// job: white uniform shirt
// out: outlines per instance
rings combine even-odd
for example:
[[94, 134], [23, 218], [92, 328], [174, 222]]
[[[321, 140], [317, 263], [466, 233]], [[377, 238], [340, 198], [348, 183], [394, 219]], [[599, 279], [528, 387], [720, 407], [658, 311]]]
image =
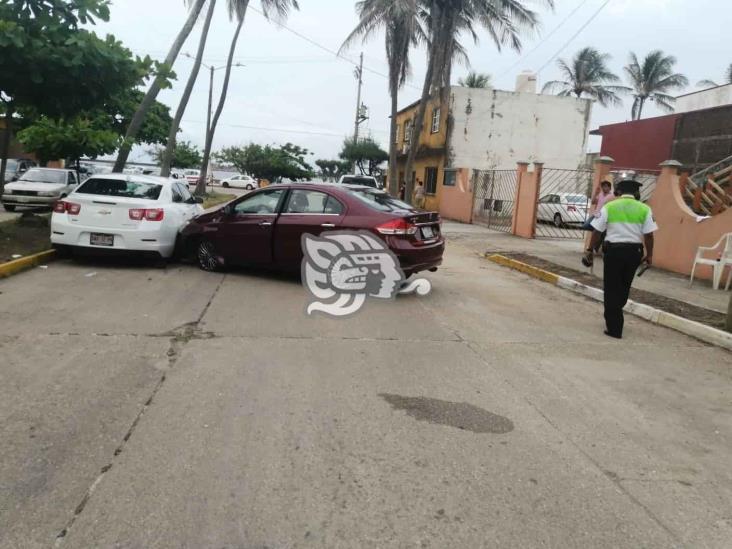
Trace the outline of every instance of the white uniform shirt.
[[[594, 229], [600, 232], [607, 232], [606, 241], [613, 243], [633, 243], [644, 244], [644, 235], [656, 232], [658, 228], [653, 218], [650, 208], [648, 208], [648, 213], [642, 221], [636, 222], [613, 221], [609, 223], [608, 216], [608, 207], [619, 207], [618, 201], [612, 201], [605, 205], [602, 209], [599, 216], [594, 219], [591, 224]], [[623, 195], [620, 199], [627, 199], [636, 200], [632, 195]]]

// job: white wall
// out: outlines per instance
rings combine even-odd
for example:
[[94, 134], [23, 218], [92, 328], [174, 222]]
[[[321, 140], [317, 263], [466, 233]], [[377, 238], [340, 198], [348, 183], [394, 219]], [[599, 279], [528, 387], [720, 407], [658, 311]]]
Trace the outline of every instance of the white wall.
[[682, 113], [732, 104], [732, 84], [728, 84], [678, 97], [674, 106], [676, 113]]
[[502, 91], [490, 89], [473, 89], [462, 87], [451, 87], [451, 109], [453, 117], [453, 126], [449, 142], [452, 166], [458, 168], [487, 169], [515, 169], [517, 161], [544, 162], [546, 168], [576, 169], [584, 164], [589, 121], [592, 102], [584, 99]]

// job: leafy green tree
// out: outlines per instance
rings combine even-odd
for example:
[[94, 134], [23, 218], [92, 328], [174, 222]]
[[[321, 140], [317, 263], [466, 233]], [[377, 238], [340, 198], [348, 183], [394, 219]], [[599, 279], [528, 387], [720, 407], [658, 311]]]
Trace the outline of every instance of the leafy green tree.
[[474, 71], [470, 71], [467, 77], [458, 79], [458, 84], [463, 87], [482, 89], [490, 87], [491, 83], [491, 78], [490, 74], [478, 73]]
[[378, 143], [369, 137], [360, 139], [356, 142], [353, 138], [348, 138], [344, 141], [343, 148], [340, 154], [340, 158], [348, 162], [352, 165], [355, 163], [362, 175], [377, 175], [381, 173], [379, 166], [389, 159], [389, 154], [380, 147]]
[[[202, 160], [202, 153], [198, 147], [187, 140], [182, 142], [176, 142], [170, 162], [170, 166], [174, 168], [184, 169], [189, 168], [200, 167]], [[167, 148], [158, 147], [151, 150], [150, 152], [157, 163], [162, 163], [164, 157], [167, 152]]]
[[[226, 101], [232, 68], [234, 64], [234, 57], [239, 36], [241, 32], [250, 0], [227, 0], [230, 19], [237, 19], [237, 25], [230, 46], [223, 83], [218, 103], [211, 120], [211, 124], [207, 129], [206, 139], [203, 157], [203, 167], [196, 190], [196, 194], [201, 195], [205, 194], [206, 186], [206, 173], [209, 163], [216, 129]], [[280, 21], [285, 20], [291, 8], [300, 9], [297, 0], [260, 0], [260, 6], [265, 17], [269, 20], [271, 16]]]
[[[412, 174], [429, 100], [433, 95], [442, 91], [446, 92], [450, 85], [453, 63], [456, 59], [466, 61], [466, 55], [458, 40], [460, 35], [467, 34], [477, 41], [479, 28], [485, 30], [499, 50], [504, 46], [508, 46], [519, 52], [521, 48], [521, 35], [525, 32], [532, 32], [539, 26], [539, 16], [528, 7], [528, 0], [420, 0], [421, 12], [428, 44], [428, 61], [419, 104], [413, 123], [413, 134], [415, 138], [411, 140], [405, 170], [407, 174]], [[413, 193], [414, 181], [408, 176], [407, 181], [406, 196], [411, 197]], [[555, 0], [539, 0], [540, 3], [553, 7]]]
[[3, 182], [9, 143], [12, 136], [16, 113], [29, 113], [34, 117], [73, 117], [80, 112], [102, 106], [116, 90], [131, 88], [141, 83], [152, 67], [152, 61], [147, 57], [143, 59], [136, 58], [111, 35], [103, 39], [82, 26], [92, 25], [98, 20], [108, 21], [110, 0], [5, 0], [0, 3], [0, 74], [5, 75], [0, 82], [0, 108], [5, 116], [5, 136], [0, 165], [0, 189]]
[[635, 99], [632, 108], [632, 120], [640, 120], [645, 102], [649, 100], [655, 102], [662, 110], [673, 112], [674, 97], [668, 94], [669, 91], [680, 89], [688, 85], [688, 78], [682, 74], [674, 72], [675, 57], [665, 55], [661, 50], [655, 50], [649, 53], [641, 63], [635, 53], [630, 53], [630, 61], [625, 70], [632, 88]]
[[241, 173], [245, 173], [257, 178], [272, 181], [278, 181], [284, 178], [292, 180], [308, 179], [313, 177], [313, 168], [306, 162], [306, 157], [312, 154], [307, 149], [288, 143], [282, 146], [250, 144], [243, 147], [228, 147], [214, 155], [217, 160], [226, 165], [232, 166]]
[[[721, 85], [725, 85], [732, 84], [732, 63], [727, 68], [725, 72], [723, 80]], [[697, 86], [704, 87], [716, 87], [720, 85], [716, 81], [708, 80], [703, 80], [698, 82]]]
[[163, 63], [157, 65], [156, 75], [135, 112], [127, 130], [124, 143], [120, 149], [113, 170], [117, 172], [122, 172], [126, 163], [138, 133], [148, 112], [162, 89], [170, 87], [170, 81], [175, 75], [172, 69], [181, 49], [191, 32], [204, 6], [206, 0], [185, 0], [189, 7], [189, 14], [183, 26], [173, 42]]
[[346, 48], [359, 39], [365, 41], [375, 32], [383, 29], [385, 36], [386, 55], [389, 67], [389, 91], [391, 98], [389, 172], [389, 189], [395, 196], [397, 192], [397, 152], [396, 148], [397, 130], [398, 94], [405, 83], [410, 71], [409, 50], [426, 39], [419, 20], [419, 0], [362, 0], [355, 4], [359, 17], [359, 23], [346, 40], [341, 48]]
[[562, 74], [563, 80], [549, 81], [544, 85], [542, 93], [551, 93], [559, 89], [557, 96], [574, 96], [578, 98], [587, 97], [598, 101], [603, 107], [620, 104], [621, 100], [619, 94], [628, 91], [629, 89], [615, 84], [621, 80], [618, 76], [611, 72], [607, 65], [610, 58], [610, 54], [602, 54], [597, 50], [591, 47], [586, 47], [579, 51], [569, 63], [562, 59], [557, 62]]
[[347, 174], [351, 170], [352, 163], [347, 161], [332, 160], [318, 159], [315, 163], [320, 169], [320, 174], [323, 179], [327, 181], [336, 181], [343, 175]]

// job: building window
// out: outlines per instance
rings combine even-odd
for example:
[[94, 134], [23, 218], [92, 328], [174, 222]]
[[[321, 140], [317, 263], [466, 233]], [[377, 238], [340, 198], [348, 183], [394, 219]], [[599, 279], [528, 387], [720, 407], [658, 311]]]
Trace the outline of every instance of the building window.
[[438, 133], [440, 130], [440, 126], [441, 108], [435, 108], [432, 112], [432, 118], [431, 133]]
[[409, 120], [405, 122], [404, 129], [404, 142], [408, 144], [411, 140], [413, 124], [413, 120]]
[[431, 167], [425, 169], [425, 193], [433, 195], [436, 194], [438, 169]]
[[456, 185], [456, 180], [457, 170], [445, 170], [444, 175], [444, 179], [443, 186], [450, 187]]

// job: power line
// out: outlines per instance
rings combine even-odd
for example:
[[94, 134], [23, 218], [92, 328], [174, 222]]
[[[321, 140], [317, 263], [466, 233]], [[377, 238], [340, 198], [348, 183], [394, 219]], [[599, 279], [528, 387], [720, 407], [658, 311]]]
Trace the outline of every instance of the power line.
[[581, 26], [579, 30], [555, 53], [537, 72], [538, 75], [540, 73], [550, 64], [569, 46], [572, 41], [576, 38], [591, 24], [605, 7], [609, 4], [611, 0], [606, 0], [590, 18], [585, 24]]
[[[344, 138], [347, 134], [347, 132], [341, 133], [307, 131], [303, 130], [294, 130], [282, 128], [263, 127], [235, 124], [219, 124], [222, 126], [232, 127], [236, 128], [257, 130], [264, 131], [273, 131], [278, 132], [311, 135]], [[204, 124], [206, 122], [190, 120], [183, 120], [187, 123], [200, 124]]]
[[501, 78], [510, 72], [514, 69], [527, 58], [531, 56], [534, 53], [546, 42], [567, 22], [589, 1], [587, 0], [582, 0], [565, 18], [530, 51], [525, 54], [512, 65], [496, 77]]

